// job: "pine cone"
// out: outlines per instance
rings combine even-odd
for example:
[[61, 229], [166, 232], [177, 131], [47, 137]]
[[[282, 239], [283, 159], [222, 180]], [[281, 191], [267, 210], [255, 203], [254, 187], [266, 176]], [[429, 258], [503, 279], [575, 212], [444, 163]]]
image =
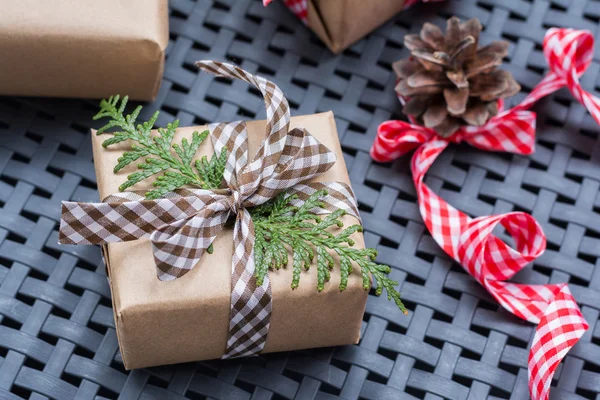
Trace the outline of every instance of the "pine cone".
[[519, 93], [520, 87], [509, 72], [497, 68], [502, 62], [503, 57], [507, 55], [508, 43], [504, 41], [496, 41], [477, 50], [478, 41], [482, 26], [478, 20], [471, 19], [463, 23], [455, 16], [448, 20], [445, 36], [434, 24], [425, 23], [419, 35], [413, 34], [404, 36], [404, 44], [411, 51], [412, 57], [394, 63], [394, 69], [400, 79], [395, 91], [407, 99], [403, 112], [416, 118], [419, 123], [435, 130], [442, 137], [449, 137], [463, 125], [481, 126], [498, 112], [497, 100]]

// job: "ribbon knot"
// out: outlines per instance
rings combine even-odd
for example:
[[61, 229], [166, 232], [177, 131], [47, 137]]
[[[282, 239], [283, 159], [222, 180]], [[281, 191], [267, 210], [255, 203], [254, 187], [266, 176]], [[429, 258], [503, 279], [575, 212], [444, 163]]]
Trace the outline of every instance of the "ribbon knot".
[[[371, 151], [372, 157], [378, 161], [390, 161], [416, 148], [410, 164], [417, 193], [420, 212], [431, 235], [444, 251], [465, 268], [506, 309], [517, 316], [538, 325], [533, 339], [528, 361], [530, 394], [533, 400], [547, 400], [554, 371], [561, 359], [589, 327], [566, 284], [552, 284], [542, 285], [520, 284], [506, 281], [544, 252], [546, 245], [546, 238], [540, 226], [531, 215], [521, 212], [513, 212], [501, 215], [484, 216], [474, 219], [453, 207], [431, 190], [424, 182], [424, 176], [441, 152], [451, 143], [465, 142], [477, 148], [489, 151], [502, 151], [526, 155], [534, 151], [536, 115], [528, 109], [540, 98], [566, 85], [576, 99], [586, 107], [598, 123], [600, 123], [600, 100], [584, 90], [579, 83], [579, 77], [589, 66], [592, 58], [593, 38], [590, 32], [552, 28], [546, 33], [543, 50], [551, 70], [519, 105], [492, 118], [482, 127], [471, 126], [462, 128], [449, 138], [442, 138], [434, 130], [403, 121], [387, 121], [381, 124]], [[513, 238], [514, 248], [493, 234], [493, 229], [502, 227]]]
[[243, 207], [243, 201], [242, 197], [238, 191], [233, 191], [231, 195], [229, 196], [228, 201], [230, 211], [234, 214], [238, 214], [240, 209]]

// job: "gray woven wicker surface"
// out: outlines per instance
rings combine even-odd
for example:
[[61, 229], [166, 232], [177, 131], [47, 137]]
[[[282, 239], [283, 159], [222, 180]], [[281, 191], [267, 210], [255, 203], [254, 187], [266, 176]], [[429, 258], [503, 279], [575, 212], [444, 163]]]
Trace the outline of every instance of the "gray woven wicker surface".
[[[363, 323], [363, 338], [360, 345], [268, 355], [240, 360], [201, 362], [126, 372], [120, 362], [109, 293], [98, 247], [57, 245], [57, 226], [61, 199], [97, 200], [88, 129], [96, 109], [96, 101], [0, 98], [0, 398], [66, 399], [118, 398], [165, 399], [201, 398], [230, 399], [359, 399], [462, 399], [527, 398], [527, 350], [535, 328], [500, 309], [490, 296], [436, 246], [421, 221], [408, 166], [408, 157], [386, 166], [373, 163], [367, 154], [379, 122], [399, 116], [400, 107], [394, 96], [390, 63], [408, 54], [402, 46], [403, 35], [417, 30], [425, 20], [440, 24], [450, 15], [479, 18], [485, 26], [483, 42], [501, 37], [511, 42], [507, 67], [527, 91], [541, 78], [546, 65], [540, 48], [545, 30], [551, 26], [583, 28], [599, 33], [600, 1], [570, 0], [464, 0], [415, 6], [336, 58], [279, 3], [264, 10], [259, 0], [173, 0], [171, 4], [171, 36], [164, 82], [157, 99], [145, 112], [161, 109], [160, 126], [177, 117], [184, 126], [224, 120], [263, 118], [262, 100], [244, 84], [225, 85], [205, 74], [199, 75], [192, 64], [196, 59], [230, 59], [277, 82], [286, 93], [296, 115], [333, 109], [352, 182], [361, 205], [368, 245], [379, 248], [379, 261], [393, 265], [393, 277], [401, 282], [403, 297], [412, 313], [406, 317], [384, 298], [370, 297]], [[552, 397], [558, 399], [600, 398], [600, 268], [600, 149], [599, 128], [579, 103], [564, 90], [539, 103], [537, 151], [531, 158], [482, 152], [466, 146], [451, 146], [437, 161], [426, 178], [429, 185], [452, 204], [474, 216], [522, 209], [535, 215], [548, 236], [548, 251], [516, 278], [524, 282], [569, 282], [591, 327], [556, 372]], [[582, 79], [583, 87], [598, 93], [600, 51], [597, 46], [594, 62]]]

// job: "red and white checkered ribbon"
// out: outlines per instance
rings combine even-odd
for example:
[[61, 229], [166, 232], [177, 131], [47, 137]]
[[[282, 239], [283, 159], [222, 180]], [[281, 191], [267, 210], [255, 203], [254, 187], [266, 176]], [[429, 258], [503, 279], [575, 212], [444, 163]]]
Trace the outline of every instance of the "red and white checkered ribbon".
[[[305, 25], [308, 24], [308, 0], [283, 0], [285, 5], [302, 21]], [[406, 8], [410, 7], [420, 1], [426, 2], [433, 1], [442, 1], [440, 0], [406, 0], [404, 6]], [[266, 6], [274, 0], [263, 0], [263, 5]]]
[[[308, 0], [283, 0], [285, 5], [306, 25], [308, 22], [307, 18], [308, 14]], [[263, 5], [268, 6], [273, 0], [263, 0]]]
[[[382, 162], [391, 161], [416, 148], [411, 164], [421, 214], [427, 227], [438, 244], [488, 290], [503, 307], [517, 316], [538, 325], [533, 339], [528, 362], [530, 396], [536, 400], [547, 400], [552, 377], [560, 361], [589, 327], [566, 284], [533, 285], [512, 283], [506, 281], [545, 250], [546, 238], [540, 226], [531, 215], [521, 212], [513, 212], [501, 215], [485, 216], [473, 219], [450, 205], [431, 190], [423, 181], [424, 175], [440, 153], [451, 143], [465, 142], [483, 150], [508, 152], [518, 154], [530, 154], [534, 151], [535, 131], [535, 113], [528, 110], [538, 99], [566, 85], [575, 98], [587, 108], [596, 121], [600, 124], [600, 100], [581, 88], [579, 77], [588, 67], [592, 59], [593, 39], [591, 32], [552, 28], [546, 34], [543, 47], [550, 69], [548, 74], [519, 105], [494, 117], [483, 127], [465, 127], [449, 138], [442, 138], [432, 129], [401, 121], [387, 121], [380, 125], [371, 153], [374, 159]], [[498, 224], [502, 225], [515, 241], [515, 248], [510, 247], [491, 232]]]

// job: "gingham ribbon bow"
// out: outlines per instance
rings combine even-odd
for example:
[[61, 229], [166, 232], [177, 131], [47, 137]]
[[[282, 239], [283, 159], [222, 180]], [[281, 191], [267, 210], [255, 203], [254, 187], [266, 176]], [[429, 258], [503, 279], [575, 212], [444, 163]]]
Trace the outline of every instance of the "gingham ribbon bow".
[[[283, 0], [285, 5], [302, 21], [305, 25], [308, 24], [308, 0]], [[405, 0], [404, 7], [405, 9], [415, 4], [420, 1], [420, 0], [409, 0]], [[274, 0], [263, 0], [263, 5], [267, 6]], [[439, 1], [444, 1], [442, 0], [421, 0], [422, 2]]]
[[159, 280], [172, 280], [182, 276], [193, 268], [222, 229], [231, 214], [236, 215], [233, 237], [234, 247], [232, 262], [230, 325], [225, 358], [256, 354], [264, 348], [270, 323], [272, 300], [270, 281], [267, 274], [262, 285], [258, 286], [254, 274], [254, 226], [248, 208], [260, 205], [284, 191], [297, 195], [296, 205], [300, 206], [306, 198], [317, 190], [326, 188], [329, 194], [323, 199], [325, 207], [314, 211], [323, 214], [340, 208], [359, 218], [354, 196], [349, 186], [341, 182], [313, 183], [304, 182], [329, 170], [336, 161], [335, 155], [303, 129], [289, 130], [290, 116], [288, 103], [280, 89], [273, 83], [261, 77], [255, 76], [233, 65], [211, 61], [199, 61], [196, 66], [218, 76], [241, 79], [257, 87], [265, 99], [267, 120], [266, 136], [253, 160], [248, 163], [247, 129], [244, 121], [210, 124], [211, 137], [215, 153], [219, 154], [226, 148], [228, 156], [224, 177], [228, 188], [224, 190], [187, 189], [177, 191], [157, 200], [146, 200], [139, 194], [132, 192], [111, 195], [102, 203], [63, 202], [59, 241], [64, 244], [102, 244], [150, 238], [152, 244]]
[[[593, 36], [587, 31], [551, 28], [544, 38], [544, 53], [551, 71], [519, 105], [494, 117], [485, 126], [463, 128], [450, 138], [443, 138], [431, 129], [400, 121], [387, 121], [380, 125], [371, 154], [376, 161], [390, 161], [417, 147], [411, 163], [412, 173], [417, 192], [420, 212], [427, 227], [438, 244], [488, 290], [491, 295], [506, 309], [519, 317], [538, 325], [533, 339], [528, 361], [530, 396], [535, 400], [548, 398], [552, 377], [560, 361], [589, 327], [566, 284], [531, 285], [505, 282], [545, 250], [546, 238], [541, 228], [531, 215], [521, 212], [513, 212], [501, 215], [485, 216], [473, 219], [450, 205], [431, 190], [423, 181], [424, 175], [437, 157], [450, 142], [466, 142], [480, 149], [491, 151], [504, 151], [519, 154], [530, 154], [534, 151], [535, 131], [535, 113], [527, 110], [540, 98], [566, 85], [576, 99], [584, 105], [600, 124], [600, 101], [581, 88], [578, 77], [588, 68], [592, 58]], [[491, 232], [500, 223], [514, 239], [515, 248], [510, 247]]]

